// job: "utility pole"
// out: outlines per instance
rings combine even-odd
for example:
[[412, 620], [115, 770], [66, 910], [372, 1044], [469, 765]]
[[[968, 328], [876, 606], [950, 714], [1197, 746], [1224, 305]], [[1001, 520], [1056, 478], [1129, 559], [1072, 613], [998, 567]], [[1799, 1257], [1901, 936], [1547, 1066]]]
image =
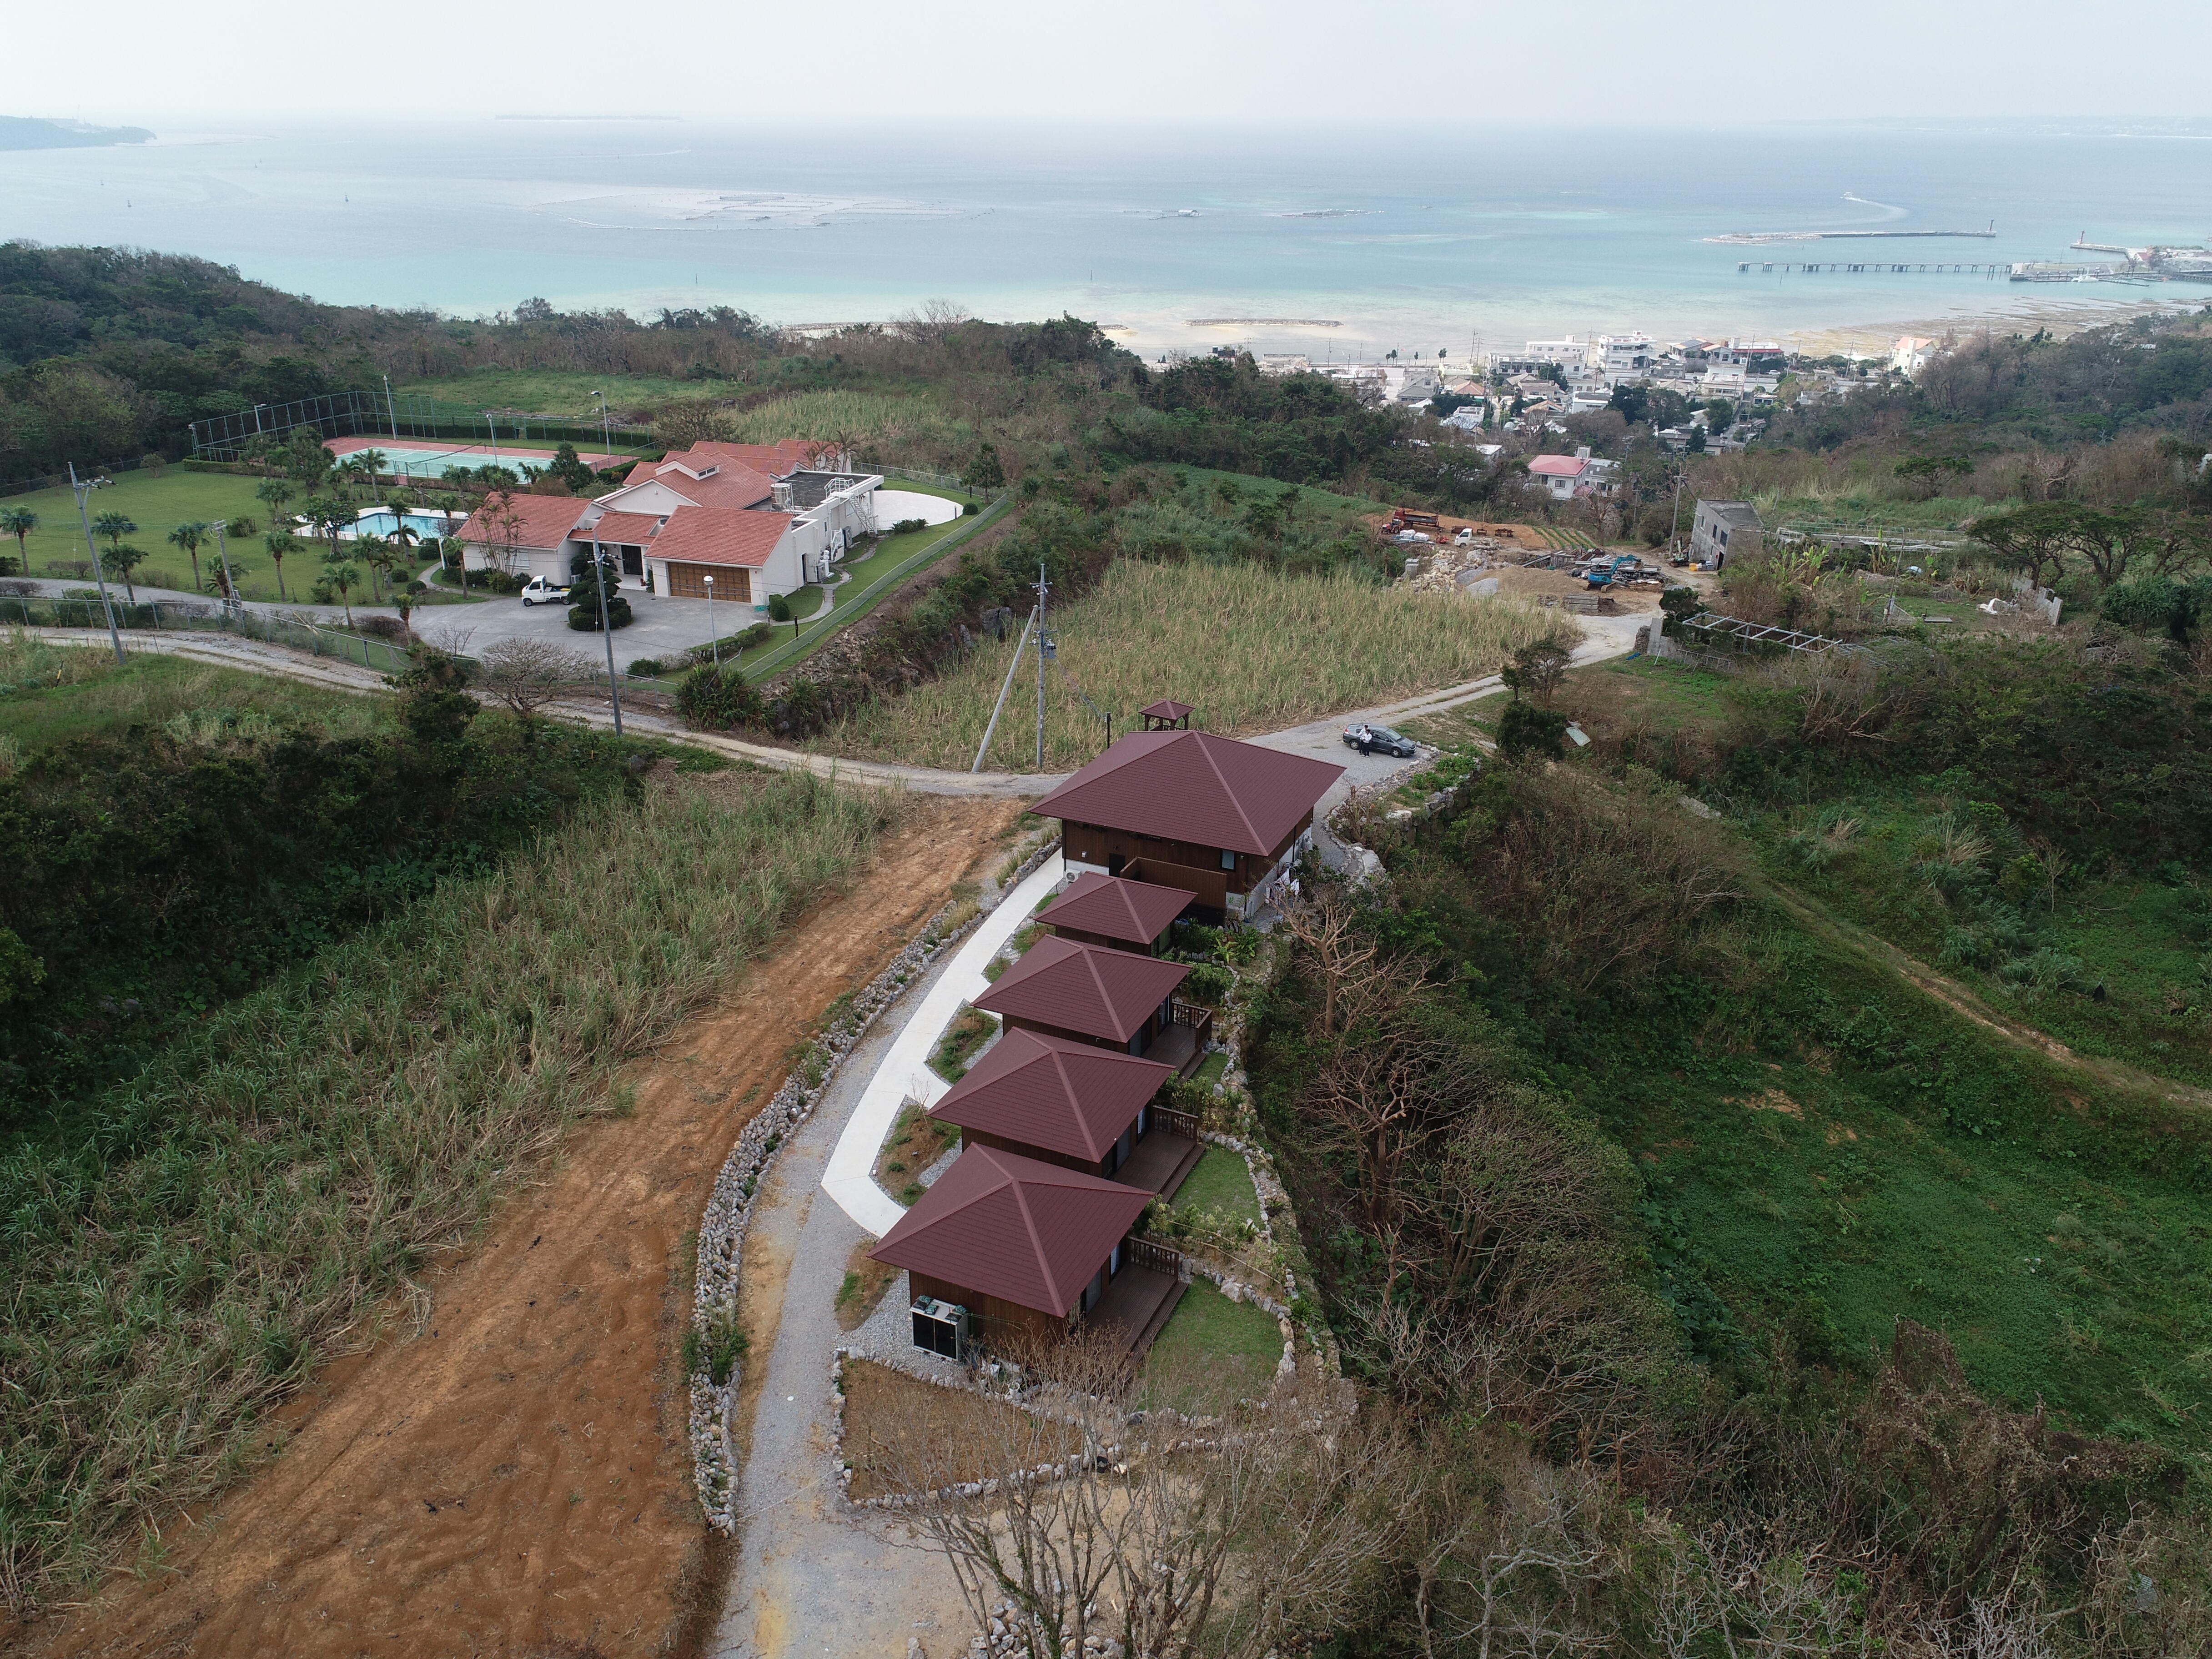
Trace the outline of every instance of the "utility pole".
[[596, 390], [591, 394], [601, 403], [603, 433], [603, 453], [611, 456], [611, 416], [605, 391]]
[[1050, 648], [1046, 630], [1046, 609], [1048, 589], [1044, 562], [1041, 559], [1037, 592], [1037, 632], [1036, 650], [1037, 669], [1036, 755], [1035, 769], [1041, 774], [1044, 768], [1045, 674], [1045, 661]]
[[388, 416], [392, 436], [396, 441], [399, 436], [396, 416], [396, 405], [394, 402], [389, 375], [382, 376], [386, 394]]
[[594, 526], [592, 544], [594, 585], [598, 591], [601, 627], [605, 646], [615, 733], [618, 739], [623, 736], [622, 714], [613, 658], [605, 578], [601, 546]]
[[497, 447], [495, 422], [490, 410], [482, 411], [487, 421], [488, 429], [490, 434], [490, 447], [494, 465], [499, 462], [499, 453]]
[[1673, 512], [1670, 524], [1669, 554], [1678, 552], [1680, 497], [1686, 466], [1678, 465], [1675, 474]]
[[79, 481], [71, 462], [68, 467], [70, 483], [78, 507], [88, 550], [92, 556], [96, 581], [100, 596], [116, 660], [119, 665], [125, 661], [112, 603], [104, 580], [104, 573], [89, 522], [87, 502], [90, 491], [108, 483], [105, 477]]

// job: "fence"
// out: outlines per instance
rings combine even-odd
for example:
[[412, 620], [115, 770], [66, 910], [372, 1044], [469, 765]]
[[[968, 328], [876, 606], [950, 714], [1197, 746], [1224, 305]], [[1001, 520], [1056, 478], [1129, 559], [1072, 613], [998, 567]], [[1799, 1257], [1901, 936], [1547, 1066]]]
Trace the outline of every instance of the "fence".
[[111, 611], [118, 629], [136, 632], [227, 632], [349, 662], [379, 672], [398, 673], [410, 665], [409, 653], [385, 641], [319, 626], [303, 619], [179, 601], [132, 602], [117, 598], [104, 607], [99, 598], [0, 596], [0, 624], [74, 629], [106, 629]]
[[367, 436], [403, 445], [407, 439], [569, 442], [597, 452], [605, 445], [646, 446], [653, 441], [649, 429], [450, 403], [424, 394], [354, 391], [253, 407], [247, 410], [191, 423], [191, 453], [195, 459], [235, 460], [255, 439], [276, 439], [301, 428], [312, 428], [323, 437]]

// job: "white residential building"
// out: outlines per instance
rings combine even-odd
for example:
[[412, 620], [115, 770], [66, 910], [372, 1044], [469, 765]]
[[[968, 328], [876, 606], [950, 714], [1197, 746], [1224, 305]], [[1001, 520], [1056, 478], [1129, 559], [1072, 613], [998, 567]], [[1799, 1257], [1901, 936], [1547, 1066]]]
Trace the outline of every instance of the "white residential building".
[[1591, 367], [1605, 377], [1609, 386], [1643, 380], [1649, 376], [1660, 355], [1649, 334], [1635, 333], [1598, 335], [1589, 355]]

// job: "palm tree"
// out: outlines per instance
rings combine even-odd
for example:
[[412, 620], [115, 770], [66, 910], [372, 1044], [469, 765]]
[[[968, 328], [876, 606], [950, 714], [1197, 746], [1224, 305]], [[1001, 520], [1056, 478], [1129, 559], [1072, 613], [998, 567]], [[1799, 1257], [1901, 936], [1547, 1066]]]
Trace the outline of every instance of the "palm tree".
[[362, 535], [356, 538], [353, 555], [368, 567], [373, 597], [381, 599], [383, 581], [388, 580], [396, 562], [394, 550], [389, 541], [381, 536]]
[[186, 521], [177, 526], [169, 532], [167, 538], [170, 544], [187, 552], [193, 570], [195, 592], [200, 592], [203, 587], [200, 571], [198, 562], [198, 550], [210, 532], [212, 526], [204, 521]]
[[0, 533], [15, 534], [19, 544], [18, 562], [21, 574], [28, 576], [27, 542], [27, 534], [39, 526], [39, 514], [21, 506], [0, 509]]
[[403, 629], [403, 637], [411, 639], [411, 612], [416, 606], [417, 596], [427, 591], [420, 581], [410, 578], [398, 584], [395, 590], [394, 601], [398, 611]]
[[264, 546], [275, 567], [281, 600], [288, 599], [282, 574], [282, 562], [288, 553], [296, 550], [299, 544], [297, 538], [288, 532], [278, 530], [270, 532], [264, 537]]
[[354, 625], [349, 605], [349, 592], [360, 583], [361, 573], [357, 566], [342, 560], [335, 560], [326, 563], [324, 574], [318, 582], [318, 597], [327, 602], [327, 592], [336, 592], [345, 610], [346, 625], [349, 630]]
[[295, 499], [298, 492], [295, 486], [288, 479], [271, 477], [256, 486], [255, 494], [267, 507], [272, 520], [272, 528], [279, 527], [273, 521], [279, 518], [287, 504]]
[[122, 537], [136, 532], [139, 527], [127, 514], [119, 511], [111, 510], [100, 514], [93, 521], [93, 527], [95, 533], [109, 539], [112, 548], [119, 548]]
[[369, 483], [375, 503], [381, 505], [380, 474], [389, 470], [390, 458], [384, 451], [373, 448], [356, 453], [350, 459], [350, 468]]
[[131, 573], [147, 556], [143, 550], [118, 543], [102, 559], [101, 562], [111, 577], [120, 577], [125, 583], [129, 602], [135, 605], [135, 588], [131, 580]]

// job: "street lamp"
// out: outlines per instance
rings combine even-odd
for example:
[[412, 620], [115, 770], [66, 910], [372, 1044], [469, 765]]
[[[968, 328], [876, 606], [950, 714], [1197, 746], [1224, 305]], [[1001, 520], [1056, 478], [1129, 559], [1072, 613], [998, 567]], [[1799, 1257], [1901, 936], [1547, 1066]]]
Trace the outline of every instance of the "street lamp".
[[70, 483], [78, 507], [88, 550], [92, 556], [94, 573], [117, 662], [119, 665], [125, 661], [111, 599], [105, 584], [103, 569], [89, 522], [87, 501], [91, 490], [109, 484], [110, 480], [103, 477], [81, 481], [77, 477], [71, 462], [68, 467]]
[[719, 669], [719, 635], [714, 632], [712, 609], [714, 578], [711, 574], [704, 574], [703, 580], [707, 591], [707, 599], [710, 628], [711, 648], [715, 666]]
[[611, 416], [605, 395], [603, 391], [595, 390], [590, 394], [600, 402], [601, 407], [603, 431], [603, 454], [607, 456], [611, 463]]

